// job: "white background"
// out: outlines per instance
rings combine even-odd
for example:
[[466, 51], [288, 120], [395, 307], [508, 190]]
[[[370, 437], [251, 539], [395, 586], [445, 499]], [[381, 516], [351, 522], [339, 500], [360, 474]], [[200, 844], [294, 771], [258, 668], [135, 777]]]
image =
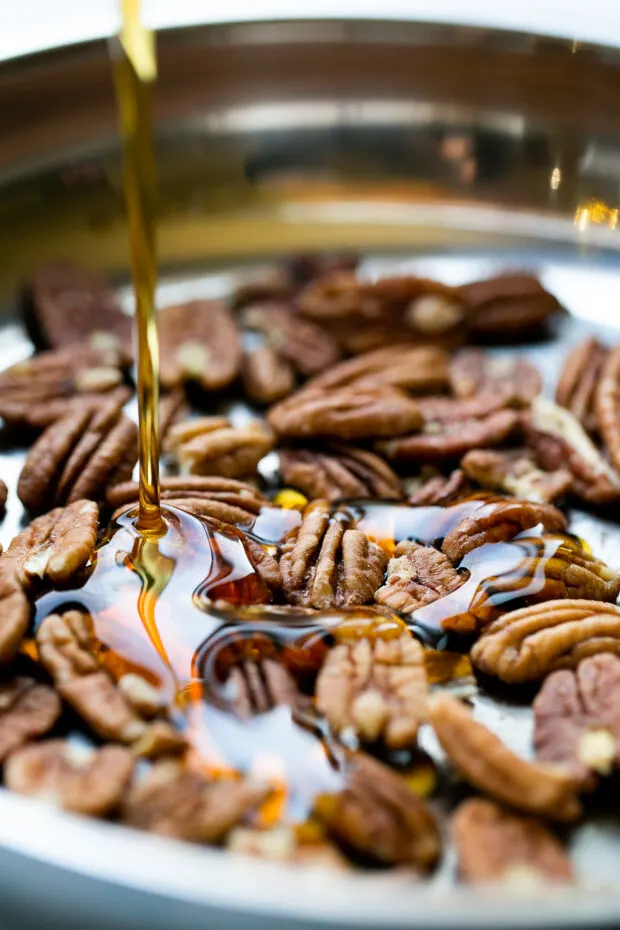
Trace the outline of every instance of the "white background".
[[[397, 19], [447, 20], [465, 24], [480, 24], [559, 35], [576, 40], [620, 45], [620, 0], [310, 0], [228, 0], [224, 3], [211, 0], [143, 0], [145, 15], [151, 25], [156, 26], [212, 21], [255, 19], [345, 16], [362, 18], [374, 16]], [[0, 0], [0, 60], [42, 48], [78, 41], [84, 38], [105, 36], [117, 30], [119, 0]]]

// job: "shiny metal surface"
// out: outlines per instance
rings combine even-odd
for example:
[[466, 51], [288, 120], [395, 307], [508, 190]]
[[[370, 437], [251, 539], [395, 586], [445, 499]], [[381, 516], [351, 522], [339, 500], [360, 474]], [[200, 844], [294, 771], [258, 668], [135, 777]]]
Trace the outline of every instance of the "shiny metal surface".
[[[215, 293], [231, 280], [228, 271], [206, 278], [191, 269], [227, 268], [300, 248], [356, 247], [379, 256], [365, 266], [369, 275], [394, 265], [379, 253], [417, 255], [415, 267], [456, 283], [480, 274], [479, 261], [541, 266], [547, 283], [583, 321], [617, 324], [618, 222], [617, 203], [620, 157], [620, 53], [546, 38], [448, 26], [335, 21], [327, 23], [261, 23], [170, 31], [160, 37], [161, 73], [158, 102], [158, 148], [161, 184], [162, 303], [173, 294]], [[577, 890], [511, 896], [452, 888], [453, 863], [448, 860], [431, 888], [394, 877], [313, 873], [178, 844], [57, 812], [0, 791], [0, 918], [33, 921], [39, 927], [316, 927], [435, 927], [612, 926], [620, 923], [620, 893], [613, 888], [618, 823], [585, 825], [573, 842], [586, 884]], [[2, 332], [2, 366], [29, 350], [19, 323], [9, 320], [18, 282], [42, 259], [67, 258], [102, 266], [124, 281], [128, 263], [111, 83], [105, 45], [98, 42], [0, 66], [0, 293], [8, 318]], [[616, 528], [577, 514], [575, 529], [616, 564]], [[528, 722], [509, 715], [502, 731], [517, 747], [528, 738]], [[480, 703], [479, 713], [500, 727], [506, 708]], [[1, 456], [0, 474], [17, 476], [18, 458]], [[554, 368], [550, 345], [537, 350], [547, 375]], [[582, 332], [581, 323], [567, 321], [563, 337], [570, 342]], [[21, 515], [12, 510], [2, 529], [10, 536]]]

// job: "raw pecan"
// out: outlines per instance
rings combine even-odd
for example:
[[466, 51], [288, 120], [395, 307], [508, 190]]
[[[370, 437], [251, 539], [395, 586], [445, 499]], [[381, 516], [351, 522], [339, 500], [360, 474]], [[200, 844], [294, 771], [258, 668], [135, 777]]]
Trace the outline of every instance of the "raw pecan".
[[107, 347], [95, 347], [81, 344], [61, 349], [41, 353], [15, 365], [0, 374], [0, 416], [11, 426], [44, 427], [70, 412], [82, 411], [88, 406], [96, 406], [108, 397], [115, 397], [120, 408], [130, 396], [129, 389], [121, 385], [123, 378], [122, 366], [123, 361], [115, 349]]
[[412, 745], [415, 741], [418, 729], [425, 717], [427, 686], [423, 647], [406, 632], [396, 638], [363, 638], [338, 644], [330, 650], [317, 678], [315, 694], [318, 709], [326, 718], [335, 734], [355, 734], [362, 742], [371, 743], [381, 740], [390, 748], [397, 749]]
[[97, 271], [78, 267], [65, 263], [56, 263], [38, 267], [26, 289], [27, 313], [33, 317], [34, 328], [41, 336], [44, 344], [55, 348], [82, 342], [102, 334], [122, 352], [131, 344], [131, 320], [123, 311], [117, 298], [104, 275]]
[[561, 843], [546, 827], [534, 819], [514, 815], [492, 802], [482, 798], [470, 798], [458, 807], [451, 819], [451, 833], [456, 850], [460, 877], [467, 882], [478, 883], [503, 881], [514, 884], [521, 881], [546, 880], [557, 882], [570, 882], [573, 878], [573, 870], [569, 859]]
[[68, 740], [57, 739], [34, 743], [19, 749], [9, 756], [4, 767], [5, 784], [11, 789], [23, 794], [39, 798], [74, 812], [96, 816], [103, 816], [118, 807], [132, 776], [134, 763], [130, 752], [122, 747], [109, 745], [98, 749]]
[[225, 417], [201, 417], [175, 425], [168, 431], [167, 446], [176, 456], [180, 465], [192, 474], [230, 478], [238, 478], [254, 474], [258, 463], [274, 446], [275, 438], [270, 430], [258, 420], [240, 428], [234, 428]]
[[497, 736], [476, 720], [463, 704], [443, 692], [435, 696], [429, 703], [429, 718], [438, 740], [450, 761], [472, 785], [499, 801], [522, 811], [558, 820], [572, 820], [580, 814], [580, 805], [575, 793], [575, 782], [566, 772], [555, 768], [525, 761], [509, 750]]
[[433, 346], [421, 347], [413, 345], [399, 344], [368, 352], [330, 367], [326, 372], [314, 378], [306, 385], [307, 389], [331, 390], [354, 387], [368, 389], [382, 385], [401, 389], [414, 394], [431, 393], [445, 389], [449, 382], [449, 355], [441, 349]]
[[318, 373], [339, 360], [341, 353], [337, 342], [328, 332], [319, 326], [302, 318], [288, 305], [281, 303], [262, 303], [248, 307], [243, 314], [243, 322], [250, 328], [261, 332], [269, 345], [301, 375], [308, 376]]
[[613, 768], [620, 763], [620, 658], [612, 654], [599, 654], [583, 660], [574, 672], [567, 670], [556, 671], [547, 677], [534, 702], [534, 744], [539, 758], [545, 762], [565, 765], [584, 787], [594, 787], [596, 782], [595, 773], [603, 776], [611, 774]]
[[620, 346], [615, 346], [609, 350], [602, 364], [595, 390], [595, 405], [596, 421], [599, 433], [606, 447], [612, 462], [616, 469], [620, 468]]
[[508, 334], [534, 331], [541, 327], [550, 316], [560, 311], [561, 307], [555, 297], [545, 290], [537, 278], [527, 273], [504, 273], [485, 280], [478, 281], [458, 288], [457, 297], [465, 306], [468, 327], [471, 332], [485, 334]]
[[572, 489], [574, 494], [586, 501], [599, 504], [615, 501], [620, 498], [620, 477], [603, 458], [577, 419], [566, 409], [540, 397], [533, 402], [529, 420], [525, 421], [527, 443], [533, 450], [539, 465], [546, 470], [552, 471], [565, 466], [571, 471], [573, 478]]
[[540, 374], [534, 365], [525, 358], [498, 358], [478, 349], [467, 349], [457, 354], [452, 360], [450, 366], [450, 380], [453, 393], [460, 398], [469, 398], [480, 394], [487, 395], [501, 396], [508, 406], [527, 407], [532, 399], [540, 393], [542, 386], [542, 380]]
[[462, 470], [456, 469], [447, 477], [440, 474], [434, 474], [426, 480], [423, 476], [418, 487], [409, 495], [408, 502], [413, 506], [420, 506], [443, 505], [451, 503], [469, 494], [471, 490], [467, 478]]
[[229, 674], [226, 685], [227, 696], [234, 711], [240, 718], [248, 718], [257, 714], [266, 712], [279, 705], [297, 706], [300, 701], [300, 695], [293, 679], [283, 664], [270, 658], [265, 658], [259, 661], [247, 661], [234, 665]]
[[295, 283], [291, 270], [281, 265], [272, 265], [250, 270], [244, 274], [240, 275], [231, 297], [232, 306], [237, 309], [256, 302], [270, 300], [284, 299], [293, 295], [295, 288]]
[[[215, 518], [230, 524], [244, 526], [250, 525], [263, 507], [268, 506], [268, 501], [260, 492], [250, 485], [234, 479], [209, 476], [166, 476], [161, 478], [160, 484], [161, 500], [173, 506], [206, 516]], [[116, 515], [138, 501], [139, 486], [137, 482], [130, 481], [116, 485], [108, 490], [107, 497], [108, 504], [116, 510]]]
[[589, 433], [594, 433], [597, 429], [596, 416], [594, 407], [596, 388], [608, 350], [593, 337], [589, 337], [574, 348], [567, 356], [558, 381], [555, 397], [557, 404], [568, 409]]
[[154, 766], [145, 778], [131, 789], [124, 804], [122, 815], [124, 823], [155, 833], [196, 842], [213, 843], [221, 841], [229, 831], [262, 803], [269, 794], [269, 788], [245, 779], [208, 781], [198, 774], [183, 769], [178, 762], [162, 761]]
[[426, 604], [431, 603], [461, 586], [465, 580], [456, 570], [446, 556], [433, 547], [425, 547], [410, 541], [403, 541], [397, 545], [387, 567], [385, 584], [375, 592], [375, 601], [398, 611], [411, 613]]
[[553, 505], [536, 503], [529, 501], [508, 498], [489, 501], [478, 508], [471, 514], [460, 521], [447, 534], [443, 542], [442, 550], [454, 564], [459, 562], [465, 554], [486, 543], [495, 542], [503, 542], [513, 538], [521, 532], [540, 524], [545, 529], [552, 532], [565, 531], [567, 525], [565, 516]]
[[350, 498], [364, 498], [388, 500], [402, 499], [402, 487], [398, 477], [380, 456], [347, 444], [334, 442], [317, 448], [283, 448], [279, 450], [280, 472], [284, 483], [300, 489], [309, 499], [324, 498], [330, 500]]
[[432, 462], [458, 458], [471, 449], [499, 445], [518, 428], [520, 420], [518, 411], [504, 407], [504, 399], [500, 396], [480, 395], [474, 398], [458, 400], [447, 398], [421, 398], [418, 403], [423, 419], [422, 429], [418, 433], [391, 439], [378, 444], [378, 448], [391, 458], [409, 461]]
[[565, 495], [572, 488], [572, 473], [565, 468], [560, 468], [550, 472], [544, 471], [536, 467], [532, 450], [524, 449], [498, 451], [478, 449], [469, 451], [461, 461], [461, 468], [466, 475], [483, 488], [500, 491], [518, 498], [538, 503], [549, 503]]
[[262, 345], [244, 355], [242, 372], [246, 394], [255, 403], [267, 405], [274, 403], [290, 395], [295, 390], [295, 375], [290, 363], [282, 357], [278, 353], [271, 345]]
[[358, 389], [354, 386], [330, 391], [302, 390], [271, 408], [268, 415], [269, 423], [279, 435], [295, 438], [324, 437], [351, 439], [398, 435], [421, 427], [422, 419], [417, 402], [398, 390], [387, 387]]
[[326, 826], [330, 834], [345, 847], [382, 863], [396, 865], [410, 865], [427, 871], [434, 866], [441, 854], [441, 841], [435, 818], [426, 804], [407, 785], [403, 779], [381, 763], [361, 753], [350, 755], [346, 768], [344, 789], [338, 794], [319, 796], [315, 802], [315, 813]]
[[379, 320], [374, 321], [356, 320], [355, 325], [351, 326], [351, 321], [345, 318], [341, 320], [322, 321], [322, 325], [330, 331], [345, 353], [352, 355], [358, 355], [393, 346], [406, 344], [412, 347], [432, 346], [450, 352], [462, 346], [466, 340], [466, 330], [461, 327], [444, 332], [427, 334], [411, 329], [402, 322], [392, 323]]
[[66, 581], [86, 565], [93, 553], [97, 536], [99, 511], [96, 503], [86, 500], [78, 500], [63, 508], [57, 508], [37, 518], [14, 538], [1, 561], [4, 567], [14, 572], [24, 587], [29, 587], [36, 577], [54, 584]]
[[349, 527], [347, 519], [341, 514], [332, 517], [328, 502], [317, 501], [306, 509], [301, 525], [289, 533], [283, 545], [280, 566], [282, 572], [284, 593], [290, 603], [321, 609], [335, 606], [353, 606], [370, 602], [376, 590], [380, 586], [388, 556], [361, 531]]
[[42, 621], [36, 633], [36, 639], [40, 660], [51, 676], [59, 693], [91, 727], [97, 734], [105, 738], [131, 743], [145, 734], [147, 726], [141, 716], [137, 714], [123, 689], [117, 685], [96, 659], [96, 641], [91, 617], [76, 610], [70, 610], [61, 615], [52, 613]]
[[218, 390], [233, 382], [239, 373], [241, 362], [241, 346], [238, 328], [232, 313], [223, 302], [216, 300], [197, 300], [186, 303], [167, 307], [158, 314], [158, 318], [161, 352], [160, 378], [163, 387], [170, 388], [195, 380], [205, 390]]
[[61, 709], [60, 699], [53, 689], [45, 685], [39, 684], [32, 678], [24, 677], [17, 677], [0, 683], [0, 762], [4, 761], [9, 754], [28, 741], [44, 734], [52, 728], [60, 715]]
[[541, 680], [549, 673], [558, 669], [576, 667], [581, 659], [604, 652], [620, 653], [620, 608], [614, 604], [588, 600], [569, 600], [550, 601], [507, 613], [493, 623], [473, 647], [471, 654], [472, 661], [480, 670], [510, 683]]
[[56, 504], [71, 503], [84, 498], [100, 499], [104, 497], [107, 486], [129, 478], [137, 459], [137, 426], [123, 414], [114, 399], [102, 403], [98, 408], [87, 408], [68, 415], [50, 425], [30, 449], [19, 478], [17, 492], [21, 501], [30, 512], [39, 513]]
[[2, 619], [0, 623], [0, 664], [4, 664], [10, 661], [16, 654], [29, 625], [31, 611], [30, 604], [26, 596], [12, 564], [5, 554], [0, 560], [0, 602]]

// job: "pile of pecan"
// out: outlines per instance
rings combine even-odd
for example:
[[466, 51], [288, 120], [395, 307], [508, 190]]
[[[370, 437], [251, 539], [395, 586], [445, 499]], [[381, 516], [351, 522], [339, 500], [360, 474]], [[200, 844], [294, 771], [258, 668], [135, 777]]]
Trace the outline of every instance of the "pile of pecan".
[[[40, 595], [79, 588], [89, 577], [109, 523], [137, 503], [135, 468], [138, 452], [127, 319], [110, 285], [99, 275], [59, 265], [37, 271], [26, 293], [26, 321], [37, 352], [0, 375], [0, 411], [7, 443], [28, 448], [16, 488], [0, 487], [1, 507], [24, 507], [28, 520], [0, 557], [0, 761], [8, 788], [81, 812], [182, 839], [281, 860], [348, 869], [392, 866], [416, 876], [432, 873], [450, 842], [461, 881], [577, 880], [559, 826], [580, 822], [584, 801], [620, 764], [620, 575], [570, 534], [564, 504], [595, 508], [620, 502], [620, 350], [590, 339], [570, 351], [553, 400], [542, 396], [542, 376], [523, 353], [479, 346], [547, 332], [559, 320], [562, 308], [533, 275], [512, 272], [456, 288], [409, 275], [366, 281], [353, 256], [323, 257], [303, 256], [245, 279], [228, 300], [198, 300], [161, 310], [162, 502], [202, 518], [209, 532], [242, 546], [261, 595], [248, 606], [217, 599], [209, 608], [225, 622], [198, 650], [216, 678], [204, 678], [202, 698], [243, 722], [272, 714], [316, 737], [316, 754], [333, 776], [310, 794], [304, 824], [288, 822], [281, 784], [253, 768], [216, 777], [204, 762], [179, 709], [166, 704], [156, 678], [127, 653], [117, 662], [111, 644], [98, 641], [96, 617], [72, 601], [32, 620]], [[525, 759], [479, 720], [467, 698], [502, 687], [533, 706], [533, 744]], [[298, 642], [273, 632], [323, 625], [329, 634]], [[436, 672], [449, 656], [429, 647], [430, 630], [436, 645], [459, 651], [445, 675]], [[262, 544], [257, 527], [266, 516], [275, 536]], [[435, 745], [433, 760], [421, 751]]]

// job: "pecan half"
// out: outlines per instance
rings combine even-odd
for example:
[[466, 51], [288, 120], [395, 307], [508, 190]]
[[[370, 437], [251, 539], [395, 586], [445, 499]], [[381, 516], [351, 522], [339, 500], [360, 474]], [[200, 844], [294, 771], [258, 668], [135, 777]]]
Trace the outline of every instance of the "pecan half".
[[87, 564], [94, 551], [98, 528], [98, 507], [93, 501], [78, 500], [64, 508], [57, 508], [37, 518], [14, 538], [1, 560], [3, 566], [14, 572], [24, 587], [29, 587], [35, 578], [48, 581], [53, 584], [66, 581]]
[[45, 344], [52, 347], [61, 347], [87, 341], [90, 337], [102, 334], [114, 345], [113, 339], [118, 348], [124, 351], [131, 343], [131, 319], [124, 313], [118, 300], [104, 275], [97, 271], [73, 266], [67, 263], [56, 263], [42, 266], [36, 269], [27, 287], [26, 296], [28, 303], [27, 310], [32, 314], [37, 332], [42, 336]]
[[300, 489], [309, 499], [324, 498], [330, 500], [350, 498], [366, 498], [388, 500], [402, 499], [402, 487], [398, 477], [381, 457], [373, 453], [347, 444], [334, 442], [317, 448], [283, 448], [279, 450], [280, 472], [284, 483]]
[[115, 683], [96, 658], [96, 646], [92, 618], [88, 615], [72, 609], [61, 615], [52, 613], [42, 621], [36, 633], [36, 639], [40, 660], [51, 676], [59, 693], [91, 727], [96, 733], [105, 738], [130, 743], [144, 735], [148, 726], [136, 712], [124, 690]]
[[421, 432], [392, 439], [378, 443], [378, 448], [390, 458], [422, 462], [434, 462], [460, 457], [471, 449], [499, 445], [517, 429], [520, 424], [519, 412], [505, 408], [502, 396], [480, 395], [466, 400], [458, 400], [447, 398], [423, 398], [418, 401], [423, 420]]
[[293, 438], [330, 437], [349, 440], [402, 434], [420, 427], [422, 420], [418, 404], [401, 391], [385, 387], [374, 389], [349, 387], [330, 391], [302, 390], [271, 408], [268, 415], [269, 423], [279, 435]]
[[163, 387], [170, 388], [195, 380], [206, 390], [218, 390], [230, 384], [238, 375], [241, 363], [241, 347], [239, 333], [236, 322], [231, 312], [223, 302], [216, 300], [198, 300], [167, 307], [158, 314], [158, 318], [161, 352], [160, 378]]
[[0, 664], [8, 663], [16, 654], [30, 623], [31, 608], [21, 583], [12, 564], [5, 554], [0, 560], [0, 605], [1, 609], [0, 634]]
[[340, 794], [319, 796], [315, 803], [315, 813], [334, 838], [344, 846], [382, 863], [396, 865], [410, 865], [427, 871], [434, 866], [441, 854], [441, 840], [435, 819], [429, 808], [407, 785], [403, 779], [379, 762], [361, 753], [350, 755], [345, 771], [345, 784]]
[[60, 699], [53, 689], [45, 685], [39, 684], [32, 678], [24, 677], [17, 677], [0, 683], [0, 762], [4, 761], [9, 754], [28, 741], [47, 733], [54, 725], [60, 715], [61, 707]]
[[70, 412], [82, 411], [88, 406], [96, 406], [108, 397], [115, 397], [120, 408], [129, 397], [130, 391], [123, 385], [122, 359], [116, 349], [107, 347], [95, 347], [82, 344], [61, 349], [40, 353], [0, 373], [0, 416], [11, 426], [44, 427]]
[[290, 363], [279, 355], [277, 351], [270, 345], [263, 345], [244, 355], [242, 370], [244, 385], [247, 396], [257, 404], [270, 405], [288, 396], [295, 390], [295, 375]]
[[452, 360], [450, 366], [450, 379], [452, 390], [458, 398], [467, 398], [482, 394], [501, 396], [507, 405], [519, 407], [528, 406], [532, 399], [540, 393], [542, 386], [542, 380], [540, 374], [534, 365], [525, 358], [509, 359], [496, 357], [478, 349], [469, 349], [459, 352]]
[[599, 654], [583, 660], [574, 672], [567, 670], [556, 671], [547, 677], [533, 704], [535, 722], [534, 743], [538, 756], [542, 761], [566, 766], [576, 778], [587, 787], [593, 787], [596, 782], [594, 775], [609, 775], [620, 762], [620, 658], [612, 654]]
[[476, 720], [463, 704], [444, 693], [435, 696], [429, 703], [429, 718], [438, 740], [450, 761], [472, 785], [499, 801], [519, 810], [556, 820], [572, 820], [580, 814], [580, 805], [575, 793], [575, 783], [569, 775], [552, 767], [525, 761], [509, 750], [497, 736]]
[[566, 518], [557, 508], [548, 504], [539, 504], [529, 501], [505, 498], [487, 502], [460, 521], [447, 534], [443, 542], [442, 550], [454, 564], [459, 562], [466, 553], [486, 543], [495, 542], [503, 542], [513, 538], [521, 532], [540, 524], [548, 531], [555, 532], [566, 530]]
[[341, 354], [339, 346], [335, 339], [323, 328], [302, 318], [288, 305], [281, 303], [263, 303], [248, 307], [243, 314], [243, 321], [245, 325], [262, 333], [268, 344], [300, 374], [304, 376], [309, 376], [321, 371], [339, 360]]
[[324, 390], [331, 390], [354, 386], [358, 388], [370, 388], [382, 385], [401, 389], [414, 394], [439, 392], [447, 387], [449, 382], [449, 355], [441, 349], [433, 346], [423, 347], [399, 344], [378, 349], [339, 363], [311, 380], [306, 387]]
[[[268, 505], [267, 499], [251, 485], [234, 479], [209, 476], [163, 476], [160, 482], [161, 499], [171, 505], [203, 516], [212, 517], [233, 525], [246, 526], [251, 524], [262, 508]], [[108, 490], [107, 497], [108, 504], [117, 510], [115, 515], [138, 501], [139, 486], [137, 482], [130, 481], [116, 485]]]
[[289, 533], [283, 545], [280, 566], [282, 572], [284, 593], [291, 604], [321, 609], [335, 606], [351, 606], [368, 603], [381, 583], [388, 556], [361, 531], [350, 528], [344, 515], [332, 516], [328, 502], [317, 501], [306, 509], [301, 525]]
[[602, 365], [595, 391], [595, 409], [597, 426], [601, 437], [607, 449], [612, 462], [616, 469], [620, 468], [620, 346], [615, 346], [609, 350]]
[[572, 486], [572, 474], [567, 468], [560, 468], [550, 472], [544, 471], [537, 467], [532, 450], [524, 449], [498, 451], [481, 449], [468, 452], [461, 461], [461, 468], [466, 475], [483, 488], [500, 491], [518, 498], [538, 503], [550, 503], [568, 493]]
[[56, 504], [71, 503], [84, 498], [100, 499], [104, 497], [107, 486], [130, 478], [138, 453], [136, 424], [123, 414], [115, 400], [111, 399], [94, 408], [88, 408], [68, 415], [49, 426], [30, 449], [19, 478], [17, 492], [21, 501], [30, 512], [39, 513]]
[[588, 502], [599, 504], [615, 501], [620, 498], [620, 477], [603, 458], [579, 422], [568, 410], [539, 396], [532, 404], [530, 418], [525, 421], [527, 443], [534, 451], [538, 464], [549, 472], [566, 466], [573, 475], [572, 491], [575, 495]]
[[222, 840], [229, 831], [262, 803], [269, 794], [269, 788], [245, 779], [208, 781], [196, 773], [184, 770], [179, 763], [163, 761], [154, 766], [146, 777], [131, 789], [124, 804], [122, 815], [124, 823], [155, 833], [195, 842], [216, 843]]
[[589, 337], [574, 348], [566, 357], [558, 382], [555, 397], [557, 404], [568, 409], [589, 433], [596, 433], [597, 427], [594, 403], [596, 388], [608, 350], [593, 337]]
[[409, 541], [403, 541], [397, 545], [387, 567], [385, 584], [375, 592], [375, 601], [398, 611], [411, 613], [426, 604], [431, 603], [461, 586], [465, 580], [457, 571], [445, 555], [432, 547], [425, 547]]
[[220, 417], [201, 417], [175, 425], [168, 431], [167, 446], [174, 454], [182, 467], [197, 475], [215, 475], [227, 478], [239, 478], [255, 473], [258, 462], [274, 447], [275, 439], [271, 431], [264, 425], [257, 421], [240, 428], [234, 428], [227, 419]]
[[558, 882], [570, 882], [573, 878], [573, 870], [569, 859], [561, 843], [548, 829], [536, 820], [512, 814], [492, 802], [482, 798], [472, 798], [462, 803], [453, 814], [451, 821], [451, 833], [456, 850], [460, 877], [469, 883], [501, 882], [516, 883], [521, 881], [544, 880]]
[[549, 673], [558, 669], [576, 667], [581, 659], [604, 652], [620, 653], [620, 608], [614, 604], [588, 600], [568, 600], [550, 601], [507, 613], [492, 624], [472, 649], [471, 656], [474, 665], [486, 674], [494, 675], [509, 683], [541, 680]]
[[28, 745], [14, 752], [6, 761], [4, 771], [5, 783], [10, 789], [26, 795], [37, 797], [71, 811], [94, 816], [103, 816], [118, 807], [132, 776], [134, 763], [129, 751], [119, 746], [108, 745], [98, 749], [64, 740], [57, 739]]
[[458, 298], [465, 306], [468, 327], [471, 332], [485, 334], [506, 334], [528, 332], [538, 329], [547, 321], [550, 316], [560, 311], [561, 307], [555, 297], [547, 291], [535, 276], [525, 273], [505, 273], [490, 278], [462, 286], [457, 291]]
[[335, 645], [329, 652], [317, 679], [315, 693], [318, 710], [323, 714], [336, 734], [353, 733], [363, 742], [371, 743], [381, 740], [390, 748], [397, 749], [412, 745], [415, 741], [418, 729], [425, 717], [427, 683], [422, 646], [407, 632], [396, 638], [363, 638]]
[[460, 499], [470, 493], [471, 489], [463, 470], [455, 469], [448, 477], [436, 473], [426, 480], [422, 479], [419, 487], [410, 494], [408, 501], [412, 506], [446, 505]]

